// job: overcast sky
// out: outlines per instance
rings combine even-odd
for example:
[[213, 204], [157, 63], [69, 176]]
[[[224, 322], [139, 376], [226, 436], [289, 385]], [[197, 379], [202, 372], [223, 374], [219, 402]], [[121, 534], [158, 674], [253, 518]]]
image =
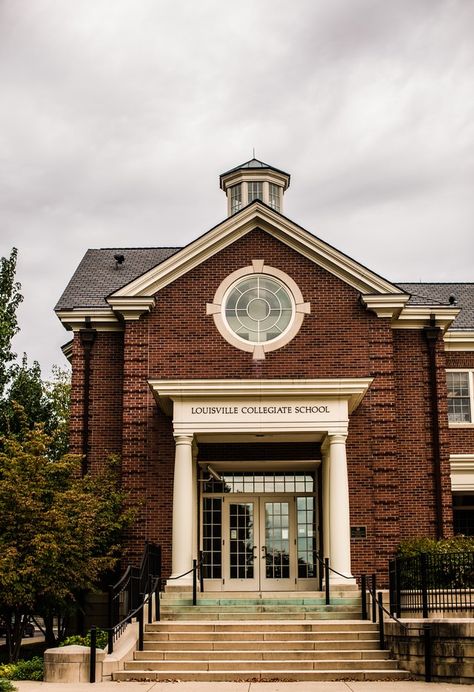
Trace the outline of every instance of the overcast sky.
[[238, 0], [0, 0], [0, 255], [8, 255], [13, 245], [19, 248], [18, 275], [25, 299], [19, 313], [21, 332], [14, 342], [17, 351], [39, 360], [46, 375], [53, 363], [66, 364], [59, 347], [70, 338], [51, 311], [87, 247], [174, 246], [187, 243], [226, 217], [226, 200], [218, 185], [218, 174], [251, 158], [253, 146], [258, 158], [292, 174], [291, 185], [285, 197], [285, 215], [392, 281], [474, 281], [474, 1], [465, 0]]

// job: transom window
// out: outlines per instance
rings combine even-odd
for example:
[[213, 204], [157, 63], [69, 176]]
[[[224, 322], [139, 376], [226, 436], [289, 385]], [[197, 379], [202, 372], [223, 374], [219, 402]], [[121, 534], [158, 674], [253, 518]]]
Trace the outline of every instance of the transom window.
[[280, 211], [280, 193], [281, 187], [275, 184], [271, 183], [269, 185], [269, 206], [276, 210], [276, 211]]
[[248, 187], [248, 203], [249, 203], [256, 199], [262, 199], [263, 195], [263, 186], [262, 182], [254, 181], [247, 183]]
[[447, 377], [448, 399], [448, 419], [450, 423], [461, 424], [472, 423], [473, 399], [473, 379], [474, 371], [469, 370], [467, 371], [447, 371]]
[[238, 211], [242, 208], [242, 199], [241, 184], [232, 186], [230, 191], [231, 193], [231, 212], [232, 214]]
[[256, 274], [238, 281], [229, 291], [224, 301], [225, 317], [229, 328], [240, 338], [253, 343], [261, 343], [270, 341], [281, 336], [288, 328], [292, 320], [294, 310], [292, 297], [287, 288], [278, 279], [268, 276]]
[[313, 474], [302, 472], [281, 473], [277, 472], [244, 472], [238, 473], [225, 471], [220, 474], [222, 481], [212, 479], [204, 480], [203, 487], [204, 493], [273, 493], [313, 493], [315, 489], [315, 482]]

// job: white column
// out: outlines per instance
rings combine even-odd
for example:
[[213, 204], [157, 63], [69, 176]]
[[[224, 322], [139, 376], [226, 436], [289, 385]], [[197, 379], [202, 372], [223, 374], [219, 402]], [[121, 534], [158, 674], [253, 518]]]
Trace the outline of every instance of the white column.
[[194, 440], [192, 447], [192, 474], [193, 496], [193, 508], [192, 512], [193, 516], [193, 538], [192, 555], [193, 559], [198, 559], [198, 518], [197, 520], [198, 512], [198, 490], [197, 486], [198, 482], [198, 468], [197, 464], [198, 448], [196, 441]]
[[330, 508], [329, 479], [329, 449], [323, 449], [322, 468], [322, 506], [323, 528], [323, 545], [324, 553], [323, 557], [330, 557]]
[[[175, 435], [175, 457], [173, 503], [172, 544], [172, 577], [176, 577], [186, 572], [192, 568], [193, 550], [193, 454], [193, 437], [189, 435]], [[170, 580], [169, 585], [187, 585], [192, 584], [192, 573], [183, 578]]]
[[352, 580], [351, 567], [349, 496], [346, 450], [346, 435], [340, 434], [329, 435], [329, 522], [330, 544], [330, 567], [346, 577], [351, 577], [351, 581], [331, 572], [331, 582], [341, 584], [356, 583]]

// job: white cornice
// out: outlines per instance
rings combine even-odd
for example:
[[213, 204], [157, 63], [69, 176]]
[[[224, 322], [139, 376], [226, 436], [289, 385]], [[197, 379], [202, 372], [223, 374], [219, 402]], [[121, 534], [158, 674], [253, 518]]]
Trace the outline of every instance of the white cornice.
[[393, 294], [367, 294], [361, 295], [361, 301], [368, 309], [376, 313], [377, 317], [387, 318], [391, 318], [398, 316], [408, 301], [410, 297], [408, 294], [398, 293]]
[[229, 245], [256, 228], [260, 228], [364, 294], [379, 293], [404, 295], [398, 288], [290, 221], [259, 202], [255, 202], [226, 220], [155, 267], [117, 291], [110, 298], [111, 303], [118, 297], [151, 296]]
[[73, 344], [73, 340], [71, 340], [65, 344], [61, 347], [61, 349], [66, 359], [71, 363], [72, 361]]
[[452, 491], [466, 491], [470, 492], [474, 491], [474, 454], [450, 454], [451, 480]]
[[114, 312], [118, 314], [126, 321], [136, 321], [144, 314], [150, 312], [155, 303], [154, 297], [143, 296], [113, 297], [106, 299]]
[[67, 330], [78, 331], [85, 328], [90, 320], [90, 326], [99, 331], [123, 331], [123, 326], [109, 306], [104, 308], [86, 309], [63, 310], [56, 313], [58, 317]]
[[461, 331], [451, 330], [444, 334], [445, 349], [447, 351], [474, 351], [474, 331]]
[[459, 313], [461, 309], [450, 306], [439, 306], [441, 305], [429, 306], [406, 305], [392, 323], [392, 328], [397, 329], [420, 329], [426, 326], [430, 326], [434, 322], [434, 326], [439, 327], [443, 331], [447, 330]]
[[289, 379], [259, 380], [197, 380], [149, 380], [148, 383], [156, 399], [166, 411], [170, 412], [170, 402], [177, 399], [244, 398], [258, 397], [263, 400], [267, 397], [319, 397], [344, 399], [348, 401], [349, 414], [353, 412], [359, 405], [373, 380], [369, 378], [342, 378], [340, 379], [313, 379], [293, 380]]

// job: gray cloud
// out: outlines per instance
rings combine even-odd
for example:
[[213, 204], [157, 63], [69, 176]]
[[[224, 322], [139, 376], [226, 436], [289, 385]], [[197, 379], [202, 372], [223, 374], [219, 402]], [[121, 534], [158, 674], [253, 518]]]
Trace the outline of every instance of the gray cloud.
[[292, 173], [292, 185], [286, 196], [286, 213], [313, 232], [391, 280], [472, 280], [474, 131], [473, 48], [474, 4], [465, 0], [354, 0], [242, 1], [233, 4], [207, 0], [194, 3], [178, 0], [84, 0], [76, 4], [58, 0], [5, 0], [0, 5], [0, 253], [7, 254], [13, 244], [20, 248], [19, 275], [26, 297], [20, 313], [22, 330], [15, 347], [40, 360], [46, 369], [62, 358], [57, 346], [68, 338], [50, 310], [87, 247], [185, 244], [225, 217], [225, 200], [217, 185], [219, 173], [250, 158], [253, 145], [258, 157]]

